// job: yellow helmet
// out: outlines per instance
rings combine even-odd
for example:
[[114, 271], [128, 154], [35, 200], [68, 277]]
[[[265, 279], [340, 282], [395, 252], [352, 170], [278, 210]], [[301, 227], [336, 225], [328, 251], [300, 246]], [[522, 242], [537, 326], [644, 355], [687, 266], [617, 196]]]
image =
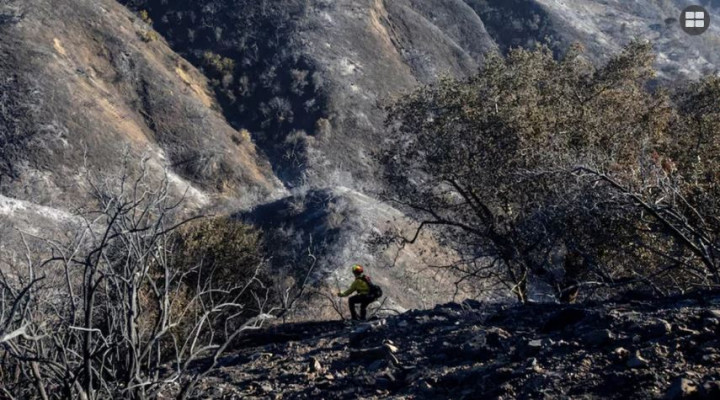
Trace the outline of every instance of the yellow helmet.
[[357, 275], [363, 273], [363, 268], [361, 265], [355, 264], [352, 268], [353, 273]]

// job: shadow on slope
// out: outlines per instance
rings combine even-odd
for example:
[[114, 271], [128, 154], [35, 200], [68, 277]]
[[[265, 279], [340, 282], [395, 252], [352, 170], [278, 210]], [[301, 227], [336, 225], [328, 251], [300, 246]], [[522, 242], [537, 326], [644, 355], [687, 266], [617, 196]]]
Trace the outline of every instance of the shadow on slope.
[[[401, 250], [395, 247], [382, 251], [370, 245], [375, 234], [382, 232], [391, 225], [409, 231], [414, 225], [394, 208], [352, 190], [340, 187], [332, 189], [313, 190], [257, 207], [250, 212], [236, 215], [246, 221], [259, 227], [264, 231], [273, 266], [279, 274], [285, 273], [291, 275], [296, 282], [301, 282], [311, 264], [308, 252], [318, 259], [311, 274], [312, 285], [332, 297], [340, 288], [347, 288], [353, 279], [349, 267], [356, 263], [362, 264], [375, 282], [382, 286], [386, 298], [384, 308], [401, 311], [408, 308], [424, 308], [452, 299], [454, 294], [463, 299], [472, 289], [461, 285], [456, 291], [453, 273], [442, 268], [432, 268], [431, 265], [443, 265], [453, 258], [453, 254], [443, 249], [430, 234], [422, 236], [418, 243]], [[321, 298], [315, 298], [305, 303], [300, 313], [301, 318], [320, 318], [335, 315], [327, 302]]]

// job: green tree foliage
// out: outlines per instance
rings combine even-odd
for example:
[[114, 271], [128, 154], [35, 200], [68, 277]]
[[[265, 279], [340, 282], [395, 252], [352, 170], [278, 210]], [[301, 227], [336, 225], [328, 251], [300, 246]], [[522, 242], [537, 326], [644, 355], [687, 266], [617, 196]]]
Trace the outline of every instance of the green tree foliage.
[[434, 225], [464, 257], [456, 266], [473, 276], [505, 285], [522, 301], [527, 300], [529, 285], [535, 278], [550, 284], [561, 299], [581, 285], [600, 285], [605, 287], [644, 282], [663, 292], [668, 288], [720, 282], [717, 270], [720, 259], [718, 191], [718, 114], [720, 99], [717, 77], [695, 84], [679, 95], [672, 96], [663, 90], [649, 90], [654, 74], [650, 44], [634, 42], [599, 69], [584, 60], [580, 46], [574, 46], [558, 61], [547, 47], [511, 50], [506, 57], [493, 56], [476, 76], [466, 80], [443, 79], [438, 85], [417, 89], [390, 107], [387, 123], [391, 132], [381, 157], [390, 189], [388, 196], [414, 213], [422, 222], [420, 229]]

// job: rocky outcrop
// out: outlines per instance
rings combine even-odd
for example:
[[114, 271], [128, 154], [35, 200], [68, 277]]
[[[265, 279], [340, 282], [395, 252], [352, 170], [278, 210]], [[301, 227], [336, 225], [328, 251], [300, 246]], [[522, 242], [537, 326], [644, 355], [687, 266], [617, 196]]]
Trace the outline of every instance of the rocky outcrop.
[[[621, 299], [614, 302], [568, 306], [537, 304], [522, 306], [487, 304], [471, 301], [441, 305], [426, 311], [410, 311], [404, 314], [357, 325], [347, 325], [340, 322], [322, 322], [274, 326], [243, 338], [234, 352], [223, 359], [221, 369], [203, 382], [202, 397], [225, 398], [239, 397], [246, 398], [324, 398], [328, 399], [365, 398], [525, 398], [540, 394], [547, 399], [585, 398], [632, 399], [688, 398], [715, 399], [720, 387], [720, 324], [716, 315], [720, 306], [720, 292], [710, 292], [694, 297], [683, 297], [649, 302]], [[576, 319], [558, 318], [562, 314], [583, 315]]]

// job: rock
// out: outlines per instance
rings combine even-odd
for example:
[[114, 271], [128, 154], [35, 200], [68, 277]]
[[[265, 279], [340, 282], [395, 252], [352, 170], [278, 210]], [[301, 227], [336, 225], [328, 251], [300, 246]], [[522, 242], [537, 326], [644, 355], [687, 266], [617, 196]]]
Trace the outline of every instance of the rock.
[[668, 356], [669, 352], [669, 350], [666, 346], [658, 344], [653, 345], [653, 350], [656, 356], [660, 357], [664, 357]]
[[669, 389], [666, 394], [666, 399], [671, 400], [681, 399], [688, 398], [698, 392], [698, 388], [696, 384], [690, 380], [686, 378], [677, 378], [671, 385]]
[[390, 387], [396, 383], [396, 379], [392, 373], [388, 372], [384, 372], [376, 377], [376, 384], [382, 388], [386, 388]]
[[695, 336], [700, 334], [700, 332], [692, 329], [690, 329], [682, 325], [677, 325], [677, 331], [681, 334], [686, 335]]
[[627, 367], [635, 369], [639, 368], [643, 368], [649, 365], [649, 361], [642, 357], [642, 356], [638, 350], [633, 357], [629, 359], [626, 363]]
[[265, 393], [269, 393], [273, 392], [274, 388], [273, 387], [270, 383], [266, 382], [253, 382], [255, 386], [257, 386], [259, 390]]
[[359, 349], [355, 349], [350, 351], [350, 359], [355, 360], [365, 360], [369, 359], [373, 360], [382, 359], [387, 356], [387, 350], [383, 347], [372, 347], [374, 348]]
[[656, 338], [661, 337], [668, 334], [672, 332], [672, 325], [668, 322], [662, 319], [657, 319], [656, 321], [649, 325], [645, 327], [645, 332], [643, 332], [643, 337], [648, 338]]
[[515, 371], [511, 368], [505, 367], [501, 367], [494, 371], [494, 375], [493, 377], [496, 382], [503, 382], [513, 377], [515, 373]]
[[718, 363], [716, 362], [720, 361], [720, 355], [713, 353], [709, 354], [705, 354], [702, 356], [702, 360], [707, 363]]
[[481, 309], [483, 305], [483, 303], [473, 299], [466, 299], [460, 304], [465, 308], [477, 310]]
[[409, 325], [407, 321], [403, 320], [398, 323], [398, 327], [399, 327], [403, 328], [408, 326]]
[[539, 373], [543, 373], [545, 370], [541, 367], [536, 358], [531, 358], [528, 363], [527, 368], [527, 370], [532, 372]]
[[500, 328], [494, 327], [487, 330], [486, 336], [486, 343], [491, 346], [497, 347], [501, 346], [504, 341], [512, 337], [510, 333]]
[[392, 348], [398, 349], [396, 347], [388, 344], [384, 344], [381, 346], [371, 348], [361, 349], [352, 349], [350, 352], [350, 360], [379, 360], [384, 359], [390, 362], [395, 365], [399, 365], [401, 364], [397, 358], [393, 353]]
[[382, 345], [391, 353], [396, 353], [400, 350], [390, 341], [388, 341]]
[[713, 318], [719, 320], [720, 320], [720, 310], [714, 309], [707, 309], [709, 310], [705, 310], [705, 314], [706, 318]]
[[385, 320], [380, 320], [378, 321], [374, 321], [370, 323], [365, 323], [358, 326], [352, 331], [349, 337], [349, 345], [352, 347], [360, 347], [362, 343], [365, 339], [375, 335], [378, 330], [381, 329], [385, 322]]
[[586, 370], [591, 368], [590, 367], [593, 365], [593, 361], [591, 357], [586, 357], [581, 360], [580, 365], [586, 369]]
[[320, 363], [315, 357], [311, 357], [309, 363], [309, 371], [312, 373], [322, 373], [323, 371], [322, 365]]
[[630, 352], [626, 349], [622, 347], [617, 347], [613, 352], [613, 358], [614, 356], [616, 362], [623, 362], [627, 361], [630, 355]]
[[490, 359], [493, 355], [492, 350], [485, 345], [482, 340], [476, 341], [473, 340], [463, 344], [459, 347], [453, 346], [447, 354], [458, 359], [476, 361], [484, 361]]
[[540, 339], [535, 339], [537, 340], [532, 340], [528, 342], [528, 346], [534, 348], [541, 348], [543, 345], [543, 341]]
[[610, 330], [606, 329], [599, 330], [595, 330], [583, 335], [583, 341], [589, 345], [594, 346], [601, 346], [609, 343], [614, 340], [615, 336]]

